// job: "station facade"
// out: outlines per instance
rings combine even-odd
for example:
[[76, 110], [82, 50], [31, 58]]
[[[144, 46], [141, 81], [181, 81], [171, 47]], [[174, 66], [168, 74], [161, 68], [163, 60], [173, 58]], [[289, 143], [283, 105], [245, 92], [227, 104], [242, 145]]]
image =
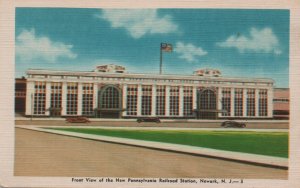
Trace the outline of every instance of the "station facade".
[[201, 69], [196, 71], [191, 75], [139, 74], [127, 73], [125, 67], [111, 64], [96, 67], [94, 71], [77, 71], [27, 70], [26, 99], [26, 105], [25, 115], [30, 116], [60, 117], [75, 116], [83, 116], [101, 118], [125, 118], [148, 117], [196, 119], [218, 119], [223, 118], [246, 119], [255, 118], [260, 119], [273, 117], [273, 87], [274, 83], [272, 79], [244, 78], [236, 78], [222, 77], [220, 70], [210, 69]]

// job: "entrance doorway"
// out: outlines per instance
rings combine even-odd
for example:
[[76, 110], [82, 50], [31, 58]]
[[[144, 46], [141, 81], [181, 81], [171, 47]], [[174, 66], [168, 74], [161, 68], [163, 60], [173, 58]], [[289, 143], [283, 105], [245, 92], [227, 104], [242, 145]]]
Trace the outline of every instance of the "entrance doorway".
[[59, 108], [51, 108], [49, 109], [50, 113], [50, 117], [60, 117], [61, 115], [61, 110], [63, 109]]

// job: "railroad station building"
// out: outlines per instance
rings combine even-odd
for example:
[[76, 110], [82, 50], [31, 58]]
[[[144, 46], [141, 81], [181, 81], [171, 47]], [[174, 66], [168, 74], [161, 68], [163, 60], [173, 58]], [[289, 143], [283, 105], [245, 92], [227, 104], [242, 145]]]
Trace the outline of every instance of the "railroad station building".
[[212, 69], [200, 69], [189, 75], [147, 74], [128, 73], [125, 67], [111, 64], [98, 66], [93, 71], [65, 71], [43, 70], [35, 70], [31, 69], [27, 71], [26, 86], [26, 93], [24, 99], [26, 116], [52, 117], [85, 116], [99, 118], [125, 118], [148, 117], [195, 119], [225, 119], [229, 118], [240, 119], [264, 119], [273, 118], [273, 87], [274, 83], [272, 79], [246, 78], [237, 78], [223, 77], [220, 70]]

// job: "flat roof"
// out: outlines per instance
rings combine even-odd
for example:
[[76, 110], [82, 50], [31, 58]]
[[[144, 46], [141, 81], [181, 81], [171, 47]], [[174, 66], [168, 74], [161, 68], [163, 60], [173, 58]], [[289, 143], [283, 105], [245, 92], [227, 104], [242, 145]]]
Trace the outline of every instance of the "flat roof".
[[172, 74], [160, 74], [138, 73], [115, 73], [105, 72], [83, 71], [60, 71], [54, 70], [34, 69], [30, 69], [26, 71], [27, 75], [37, 75], [70, 76], [76, 76], [97, 77], [105, 77], [126, 78], [136, 78], [157, 79], [162, 79], [183, 80], [199, 80], [218, 81], [239, 82], [257, 82], [270, 83], [274, 83], [274, 80], [269, 78], [256, 78], [234, 77], [225, 77], [221, 76], [217, 77], [211, 76], [186, 75]]

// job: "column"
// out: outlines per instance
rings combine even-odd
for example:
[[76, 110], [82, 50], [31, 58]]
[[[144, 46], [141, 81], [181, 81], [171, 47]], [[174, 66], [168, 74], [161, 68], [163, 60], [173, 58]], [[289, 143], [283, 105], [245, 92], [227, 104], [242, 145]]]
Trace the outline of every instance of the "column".
[[243, 117], [247, 117], [247, 89], [243, 89]]
[[46, 82], [46, 92], [45, 90], [46, 94], [46, 99], [45, 103], [46, 101], [45, 108], [45, 115], [49, 116], [50, 115], [51, 99], [51, 84], [50, 82]]
[[234, 88], [231, 88], [231, 106], [230, 104], [231, 108], [230, 114], [232, 118], [233, 117], [235, 116], [234, 111], [235, 113], [235, 95], [234, 90], [235, 92]]
[[170, 116], [170, 86], [167, 85], [166, 88], [166, 94], [165, 101], [166, 99], [165, 104], [165, 109], [166, 107], [165, 111], [165, 115], [166, 117]]
[[273, 87], [272, 87], [268, 89], [267, 94], [268, 99], [267, 100], [267, 104], [268, 108], [267, 110], [268, 116], [269, 118], [273, 118]]
[[82, 115], [82, 94], [83, 96], [82, 86], [83, 84], [82, 83], [78, 83], [78, 90], [77, 105], [77, 115], [80, 116]]
[[141, 116], [141, 112], [142, 98], [142, 86], [140, 83], [138, 86], [137, 101], [137, 116]]
[[[222, 110], [222, 88], [220, 87], [219, 86], [218, 91], [217, 101], [218, 103], [218, 110]], [[218, 117], [222, 117], [222, 113], [218, 113]]]
[[192, 105], [193, 105], [192, 109], [193, 109], [193, 115], [196, 119], [197, 117], [197, 115], [195, 111], [194, 110], [197, 110], [197, 87], [194, 86], [193, 89], [193, 96], [191, 97], [193, 97], [192, 101], [193, 99]]
[[67, 84], [68, 83], [64, 82], [62, 84], [62, 114], [60, 115], [65, 116], [67, 115], [67, 104], [66, 106], [67, 102]]
[[195, 87], [193, 87], [193, 110], [196, 110], [197, 108], [197, 88]]
[[151, 116], [156, 116], [156, 94], [157, 90], [156, 89], [156, 85], [152, 85], [152, 103], [151, 108], [152, 106], [151, 112]]
[[255, 89], [255, 117], [259, 117], [259, 89]]
[[26, 106], [25, 115], [33, 115], [33, 111], [34, 99], [34, 86], [35, 86], [33, 81], [27, 81], [26, 86]]
[[93, 109], [94, 109], [98, 108], [98, 85], [99, 84], [95, 83], [93, 85]]
[[127, 84], [124, 84], [122, 90], [122, 107], [124, 111], [122, 112], [122, 116], [126, 116], [127, 112], [126, 109], [127, 111]]
[[183, 88], [184, 90], [183, 86], [180, 86], [179, 89], [179, 116], [182, 117], [183, 115], [184, 103], [183, 99], [184, 101], [184, 93]]

